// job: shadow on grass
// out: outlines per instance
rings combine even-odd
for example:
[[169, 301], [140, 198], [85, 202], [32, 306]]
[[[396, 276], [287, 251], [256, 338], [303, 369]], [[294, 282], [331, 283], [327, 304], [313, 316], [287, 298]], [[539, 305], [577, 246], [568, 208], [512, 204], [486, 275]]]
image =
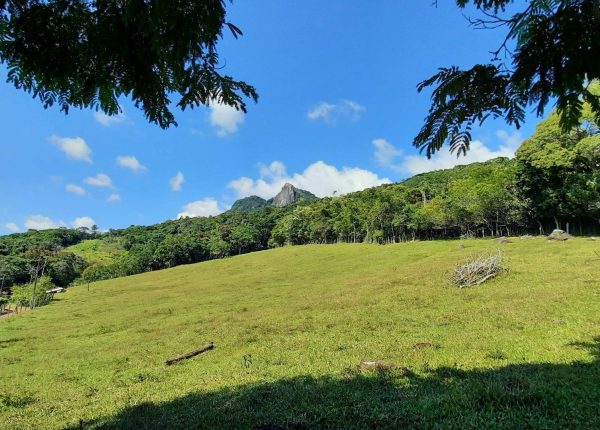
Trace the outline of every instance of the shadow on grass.
[[337, 377], [300, 377], [218, 391], [193, 393], [173, 401], [157, 404], [148, 403], [125, 409], [118, 415], [71, 427], [79, 428], [176, 429], [198, 428], [215, 429], [321, 429], [332, 428], [349, 429], [404, 428], [507, 429], [596, 429], [600, 427], [600, 337], [590, 344], [572, 344], [565, 347], [586, 348], [593, 354], [594, 361], [565, 364], [519, 364], [496, 369], [467, 371], [456, 368], [442, 368], [425, 371], [422, 377], [402, 368], [379, 368], [372, 370], [348, 369]]

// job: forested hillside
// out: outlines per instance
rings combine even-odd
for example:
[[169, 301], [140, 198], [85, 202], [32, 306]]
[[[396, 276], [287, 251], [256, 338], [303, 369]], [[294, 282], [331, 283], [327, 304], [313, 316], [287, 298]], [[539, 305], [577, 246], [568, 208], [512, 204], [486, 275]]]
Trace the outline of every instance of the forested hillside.
[[287, 245], [297, 245], [313, 243], [360, 242], [385, 244], [402, 241], [460, 237], [484, 237], [527, 233], [544, 234], [555, 228], [564, 228], [575, 234], [598, 234], [600, 230], [600, 135], [594, 122], [585, 120], [579, 130], [566, 134], [561, 131], [557, 115], [551, 115], [521, 147], [513, 160], [503, 158], [417, 175], [400, 183], [381, 186], [341, 196], [311, 200], [301, 199], [294, 204], [282, 207], [253, 205], [246, 211], [239, 207], [214, 217], [184, 218], [150, 226], [133, 226], [100, 234], [95, 231], [61, 229], [0, 236], [0, 279], [5, 290], [15, 284], [31, 282], [35, 277], [48, 275], [54, 285], [65, 286], [76, 280], [87, 282], [133, 274]]

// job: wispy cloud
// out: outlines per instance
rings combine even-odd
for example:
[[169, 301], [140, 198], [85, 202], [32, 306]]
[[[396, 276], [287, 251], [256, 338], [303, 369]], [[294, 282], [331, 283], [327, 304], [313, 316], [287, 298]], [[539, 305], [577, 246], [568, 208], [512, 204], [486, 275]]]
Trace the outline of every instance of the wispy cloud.
[[49, 136], [49, 141], [54, 144], [63, 152], [64, 152], [68, 159], [85, 161], [90, 163], [92, 162], [91, 155], [92, 151], [83, 138], [79, 137], [62, 137], [55, 135]]
[[333, 125], [342, 119], [353, 121], [358, 121], [363, 113], [367, 110], [365, 107], [357, 102], [349, 100], [343, 100], [337, 103], [321, 102], [308, 111], [307, 116], [310, 120], [320, 120]]
[[134, 156], [117, 156], [117, 164], [122, 167], [129, 169], [136, 172], [139, 171], [147, 170], [147, 168], [139, 162], [139, 160]]
[[83, 187], [73, 184], [66, 184], [65, 188], [67, 192], [81, 196], [82, 196], [86, 195], [86, 191]]
[[92, 177], [88, 177], [84, 179], [84, 182], [90, 185], [98, 187], [110, 187], [114, 184], [112, 184], [112, 179], [107, 175], [103, 173], [98, 173], [96, 176]]
[[119, 194], [113, 193], [108, 196], [106, 201], [109, 202], [116, 202], [121, 200], [121, 196]]
[[13, 222], [10, 222], [5, 224], [5, 228], [12, 233], [17, 233], [21, 231], [21, 229], [17, 224]]
[[373, 146], [376, 148], [374, 156], [378, 163], [383, 166], [390, 166], [394, 162], [396, 158], [402, 154], [402, 150], [398, 149], [385, 139], [380, 138], [372, 141]]
[[185, 181], [184, 176], [182, 172], [178, 172], [174, 177], [169, 180], [169, 184], [172, 191], [177, 192], [181, 190], [184, 182]]
[[111, 127], [111, 126], [125, 122], [128, 118], [125, 112], [121, 106], [121, 112], [116, 115], [108, 115], [103, 112], [94, 112], [94, 117], [97, 122], [106, 127]]

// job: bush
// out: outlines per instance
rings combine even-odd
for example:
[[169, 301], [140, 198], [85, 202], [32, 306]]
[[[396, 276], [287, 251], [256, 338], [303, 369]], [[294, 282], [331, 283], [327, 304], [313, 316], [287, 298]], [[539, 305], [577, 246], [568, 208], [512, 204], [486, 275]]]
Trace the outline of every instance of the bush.
[[82, 281], [86, 283], [115, 278], [123, 275], [122, 267], [116, 263], [107, 265], [101, 264], [94, 264], [86, 268], [83, 272], [81, 276]]
[[35, 307], [42, 306], [49, 303], [52, 299], [52, 295], [46, 293], [46, 291], [56, 287], [48, 276], [44, 276], [40, 278], [35, 286], [35, 297], [34, 294], [34, 284], [32, 283], [12, 286], [12, 301], [20, 305], [31, 307], [34, 305]]
[[0, 314], [4, 313], [5, 308], [9, 301], [8, 299], [4, 297], [0, 297]]
[[470, 287], [479, 285], [490, 279], [491, 279], [508, 270], [503, 266], [504, 256], [499, 250], [496, 254], [485, 255], [475, 258], [471, 258], [464, 263], [457, 265], [451, 278], [452, 283], [460, 288]]

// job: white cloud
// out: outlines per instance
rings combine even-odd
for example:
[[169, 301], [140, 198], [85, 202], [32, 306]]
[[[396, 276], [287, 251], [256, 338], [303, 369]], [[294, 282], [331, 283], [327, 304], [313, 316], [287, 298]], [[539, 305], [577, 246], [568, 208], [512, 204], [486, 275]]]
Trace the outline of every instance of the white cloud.
[[31, 215], [26, 219], [25, 223], [25, 227], [28, 229], [39, 230], [54, 229], [68, 226], [62, 221], [55, 221], [48, 217], [40, 215]]
[[188, 217], [213, 216], [223, 212], [224, 211], [220, 206], [216, 199], [209, 197], [201, 200], [194, 201], [187, 204], [183, 207], [181, 212], [177, 215], [177, 218]]
[[481, 141], [477, 140], [472, 141], [467, 155], [458, 157], [445, 148], [437, 152], [429, 159], [425, 156], [412, 155], [404, 157], [397, 169], [400, 171], [412, 174], [416, 174], [430, 171], [450, 168], [459, 165], [463, 165], [475, 162], [481, 162], [500, 157], [505, 157], [512, 158], [523, 139], [518, 132], [509, 135], [508, 133], [502, 130], [497, 133], [498, 137], [504, 142], [496, 150], [492, 150]]
[[137, 171], [146, 170], [146, 167], [140, 163], [138, 159], [134, 156], [118, 156], [117, 159], [117, 164], [121, 166], [132, 170], [133, 171]]
[[523, 140], [519, 132], [514, 132], [511, 134], [503, 130], [499, 130], [496, 135], [502, 142], [496, 150], [491, 149], [480, 140], [473, 140], [470, 145], [470, 149], [465, 156], [456, 157], [458, 156], [450, 152], [448, 148], [443, 148], [437, 152], [429, 159], [425, 156], [419, 155], [406, 155], [396, 162], [396, 158], [402, 155], [402, 151], [383, 139], [378, 139], [372, 142], [376, 149], [374, 155], [380, 164], [391, 168], [401, 173], [413, 175], [431, 171], [451, 168], [457, 165], [463, 165], [475, 162], [481, 162], [500, 157], [505, 157], [512, 158]]
[[86, 191], [83, 187], [73, 184], [66, 184], [65, 188], [67, 192], [82, 196], [86, 195]]
[[125, 112], [121, 106], [121, 112], [116, 115], [111, 115], [113, 116], [108, 115], [103, 112], [94, 112], [94, 116], [95, 120], [104, 126], [109, 127], [113, 125], [125, 122], [128, 118]]
[[388, 178], [381, 178], [376, 174], [367, 170], [353, 167], [344, 167], [340, 169], [327, 164], [322, 161], [318, 161], [310, 165], [301, 173], [288, 174], [284, 164], [278, 161], [273, 161], [270, 165], [259, 165], [260, 178], [254, 179], [242, 177], [232, 181], [228, 184], [229, 188], [235, 191], [238, 197], [244, 197], [252, 195], [256, 195], [266, 199], [273, 197], [279, 192], [284, 184], [288, 182], [299, 188], [307, 190], [320, 197], [347, 193], [391, 182]]
[[109, 202], [114, 202], [119, 201], [121, 200], [121, 196], [118, 194], [114, 193], [109, 195], [106, 201]]
[[[68, 226], [64, 221], [55, 221], [48, 217], [40, 215], [30, 215], [25, 222], [25, 227], [28, 229], [39, 230], [54, 229]], [[86, 216], [78, 217], [70, 223], [73, 228], [87, 227], [91, 229], [92, 226], [96, 224], [92, 217]], [[12, 227], [18, 228], [15, 223], [10, 223]], [[9, 228], [7, 223], [6, 227]]]
[[92, 226], [96, 225], [95, 221], [91, 217], [87, 216], [77, 217], [72, 223], [73, 228], [85, 228], [90, 229], [93, 227]]
[[239, 127], [245, 120], [245, 115], [243, 111], [237, 110], [233, 107], [215, 102], [211, 102], [210, 105], [210, 124], [218, 128], [217, 133], [218, 137], [224, 137], [229, 134], [233, 134], [237, 132]]
[[58, 146], [60, 150], [64, 152], [68, 159], [80, 160], [92, 163], [91, 155], [92, 151], [83, 138], [77, 137], [69, 138], [71, 137], [61, 137], [53, 134], [49, 139], [50, 142]]
[[326, 120], [329, 119], [335, 109], [336, 105], [325, 102], [322, 102], [312, 108], [307, 114], [307, 118], [314, 120], [321, 118]]
[[12, 233], [17, 233], [21, 231], [20, 227], [15, 223], [14, 222], [10, 222], [5, 224], [5, 228], [11, 232]]
[[372, 141], [373, 147], [374, 145], [376, 149], [374, 154], [375, 158], [379, 164], [386, 167], [392, 165], [395, 160], [395, 158], [401, 155], [403, 152], [395, 147], [385, 139], [380, 138]]
[[182, 172], [178, 172], [177, 175], [170, 179], [169, 183], [170, 185], [171, 190], [175, 192], [180, 191], [185, 180], [184, 181], [184, 176]]
[[503, 147], [508, 150], [512, 150], [513, 154], [520, 146], [524, 139], [523, 138], [519, 131], [514, 131], [510, 134], [505, 130], [498, 130], [496, 133], [497, 137], [502, 141], [501, 149]]
[[100, 187], [110, 187], [112, 186], [112, 182], [111, 178], [107, 175], [103, 173], [99, 173], [94, 177], [88, 177], [84, 179], [84, 182], [90, 185]]
[[348, 100], [343, 100], [334, 104], [326, 102], [322, 102], [315, 106], [307, 113], [307, 117], [312, 120], [322, 120], [327, 123], [334, 124], [341, 119], [348, 119], [352, 121], [358, 121], [366, 109], [365, 107], [354, 101]]

